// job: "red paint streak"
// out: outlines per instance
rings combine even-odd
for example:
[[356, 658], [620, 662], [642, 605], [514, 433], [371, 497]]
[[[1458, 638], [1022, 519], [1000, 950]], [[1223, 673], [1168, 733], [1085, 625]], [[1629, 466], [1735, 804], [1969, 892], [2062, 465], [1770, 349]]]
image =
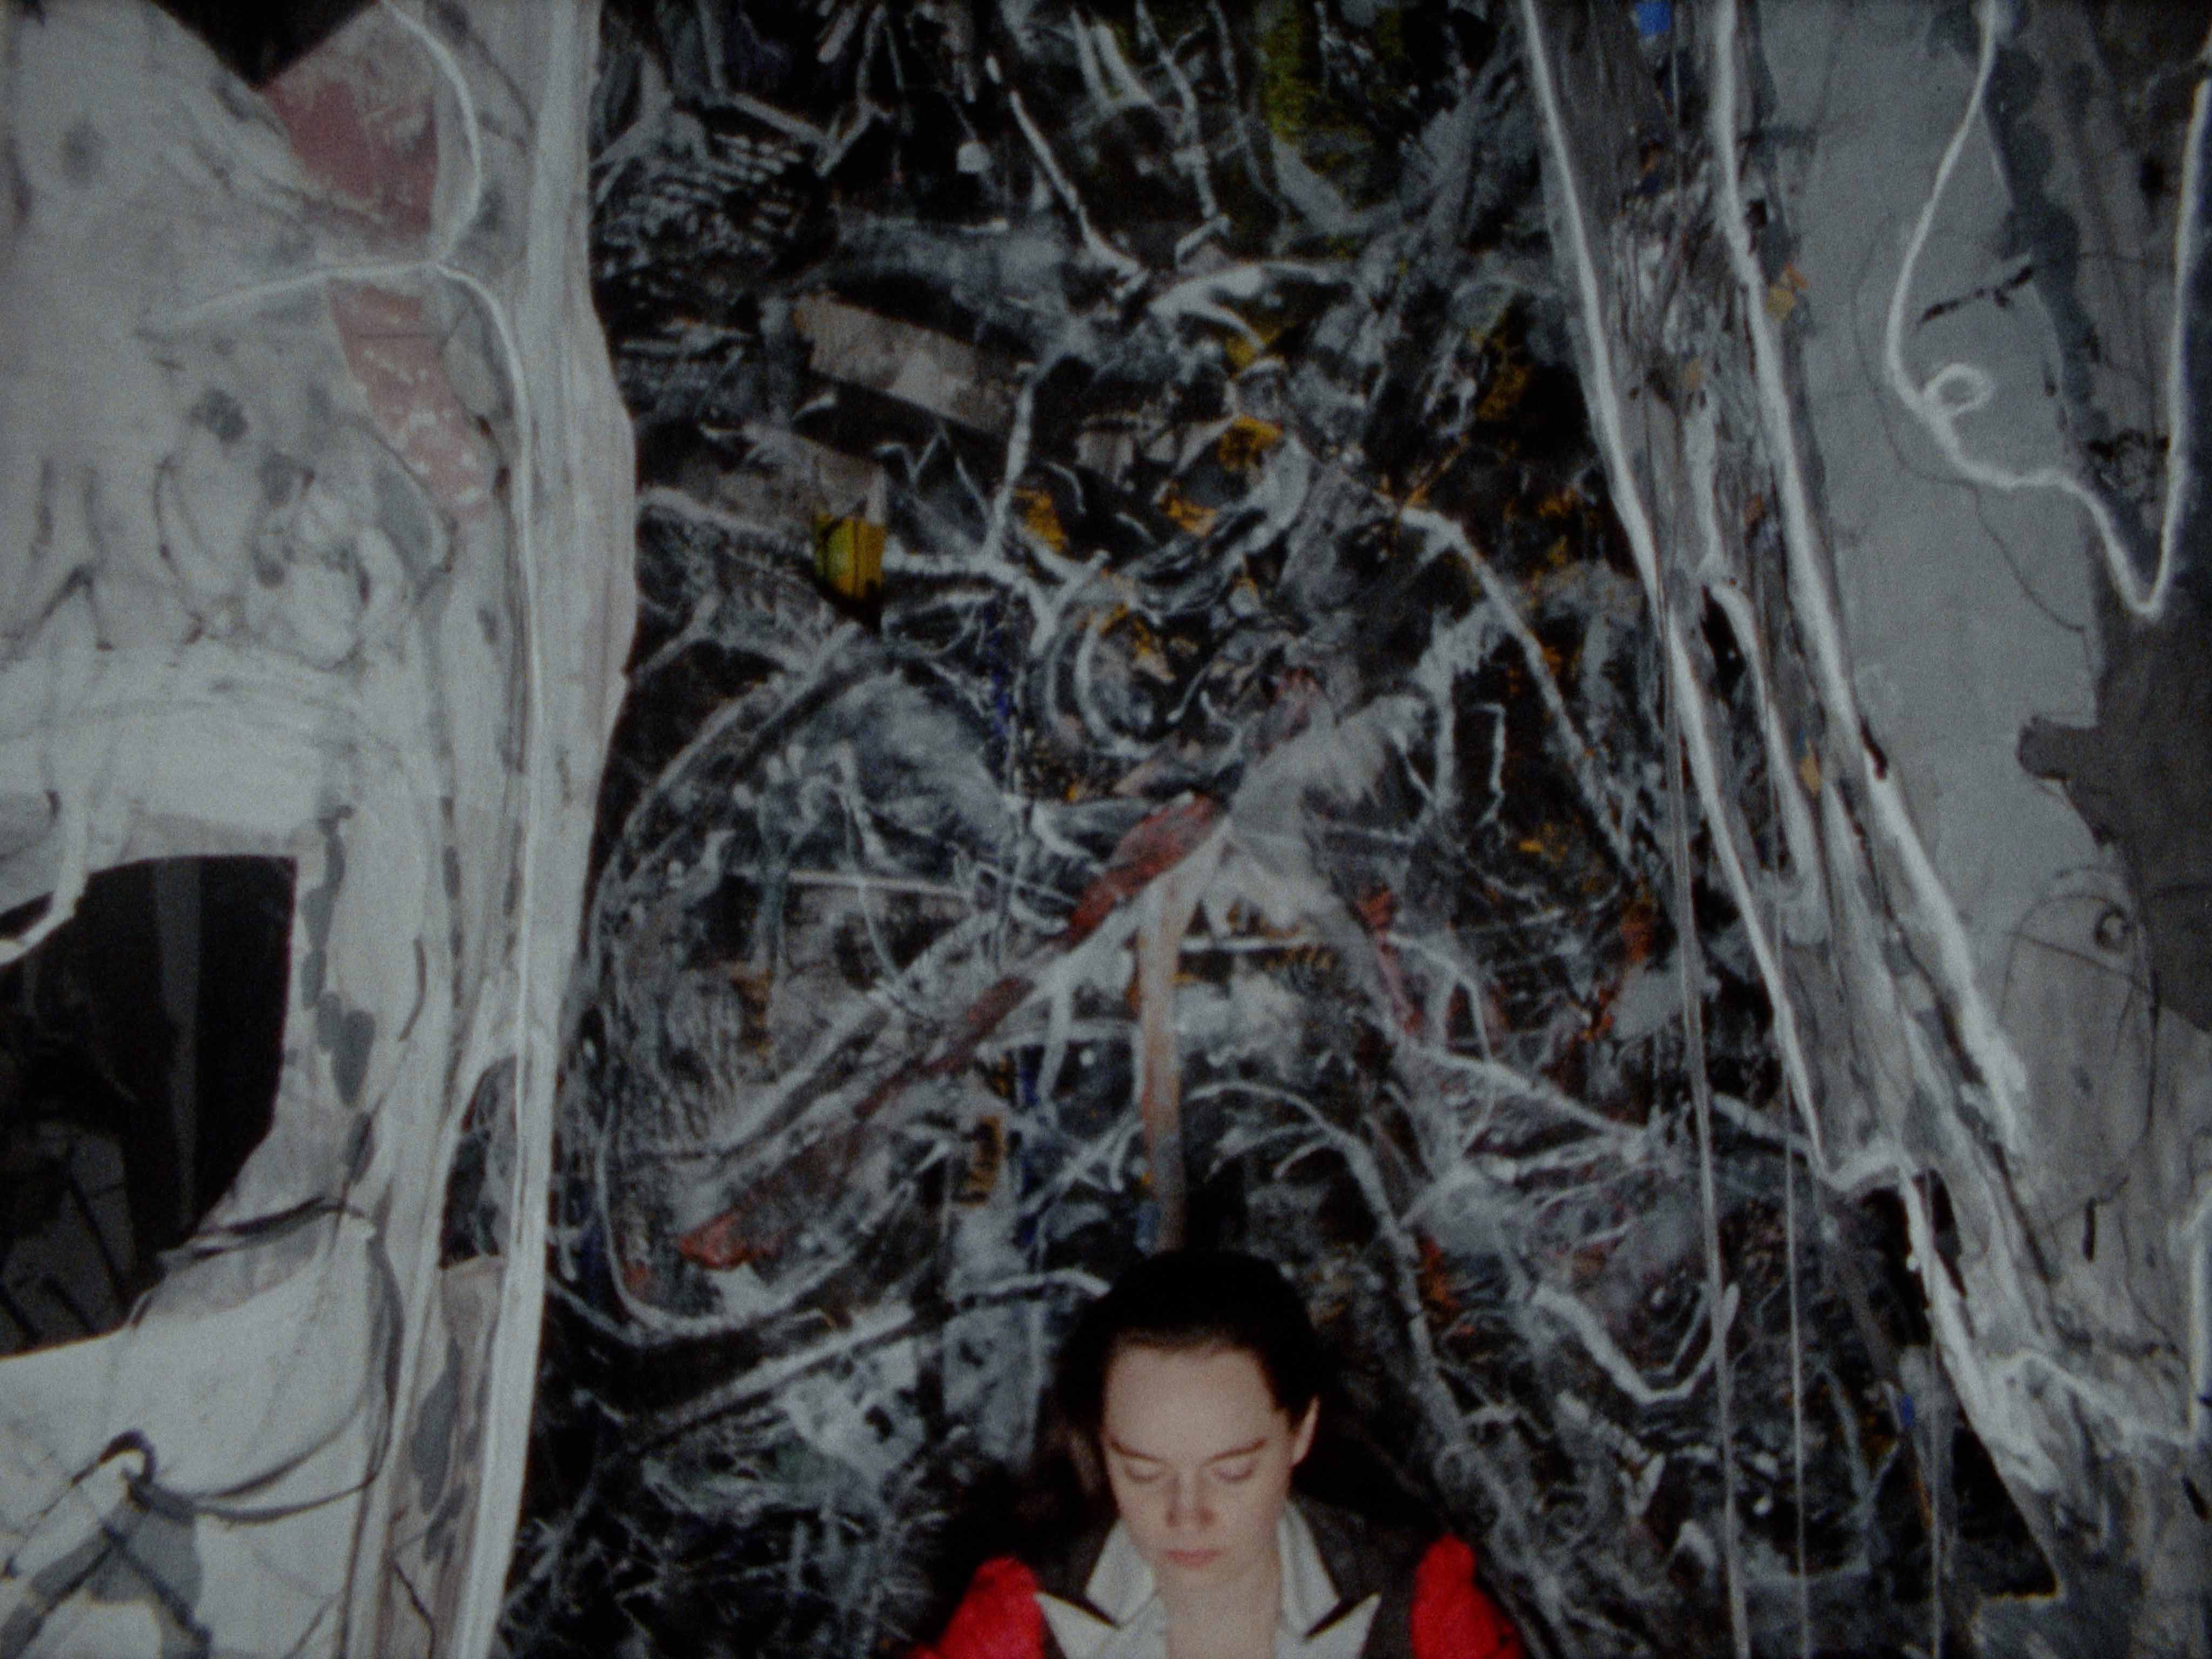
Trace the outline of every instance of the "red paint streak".
[[1626, 963], [1632, 967], [1640, 964], [1651, 956], [1656, 938], [1657, 921], [1656, 907], [1646, 896], [1640, 896], [1623, 911], [1620, 925]]
[[677, 1247], [680, 1255], [709, 1270], [727, 1270], [771, 1253], [769, 1247], [748, 1237], [736, 1212], [726, 1212], [679, 1237]]
[[[1126, 834], [1110, 855], [1106, 869], [1085, 890], [1066, 926], [1028, 963], [1001, 977], [964, 1008], [936, 1045], [896, 1067], [854, 1109], [848, 1138], [922, 1076], [953, 1074], [970, 1063], [980, 1044], [1029, 996], [1043, 966], [1081, 943], [1115, 909], [1172, 870], [1200, 845], [1222, 813], [1218, 801], [1191, 794], [1152, 813]], [[749, 1228], [737, 1211], [722, 1212], [678, 1239], [678, 1254], [708, 1270], [725, 1271], [746, 1262], [772, 1261], [784, 1248], [783, 1237]], [[1169, 1044], [1164, 1055], [1155, 1052], [1148, 1062], [1148, 1077], [1172, 1091], [1172, 1032], [1165, 1012], [1171, 992], [1173, 948], [1188, 923], [1192, 894], [1164, 932], [1170, 977], [1146, 1004], [1147, 1045]], [[1147, 1082], [1147, 1127], [1156, 1114], [1173, 1112], [1172, 1094], [1157, 1101]], [[769, 1181], [787, 1185], [800, 1165], [790, 1166]], [[756, 1188], [754, 1208], [769, 1210], [767, 1190]]]
[[[368, 222], [372, 246], [382, 255], [402, 258], [422, 252], [430, 230], [440, 158], [434, 82], [425, 78], [418, 52], [396, 53], [388, 37], [356, 29], [301, 60], [264, 88], [305, 171], [340, 209]], [[332, 315], [349, 367], [360, 382], [376, 426], [442, 507], [461, 520], [480, 516], [492, 507], [495, 458], [453, 389], [440, 356], [440, 333], [428, 325], [419, 298], [362, 285], [331, 283], [328, 291]]]
[[1414, 1659], [1522, 1659], [1522, 1644], [1499, 1610], [1475, 1583], [1476, 1559], [1462, 1540], [1448, 1536], [1431, 1546], [1416, 1570], [1411, 1614], [1411, 1645]]
[[1043, 945], [1036, 958], [999, 979], [963, 1011], [944, 1038], [922, 1057], [907, 1061], [885, 1078], [854, 1109], [854, 1123], [865, 1122], [922, 1075], [948, 1075], [965, 1067], [979, 1046], [1030, 994], [1043, 966], [1085, 940], [1115, 910], [1196, 850], [1221, 815], [1221, 804], [1209, 797], [1190, 794], [1152, 812], [1126, 833], [1109, 857], [1106, 869], [1084, 890], [1062, 930]]
[[1418, 1277], [1420, 1298], [1439, 1325], [1448, 1328], [1462, 1311], [1462, 1304], [1455, 1291], [1449, 1257], [1436, 1239], [1425, 1233], [1419, 1235], [1419, 1264]]
[[1045, 1650], [1046, 1631], [1036, 1579], [1030, 1570], [1012, 1557], [988, 1559], [977, 1570], [963, 1600], [937, 1644], [915, 1650], [908, 1659], [1039, 1659]]
[[1128, 831], [1116, 846], [1105, 870], [1083, 892], [1054, 945], [1064, 950], [1086, 939], [1115, 908], [1194, 851], [1220, 817], [1220, 804], [1208, 796], [1189, 794], [1153, 812]]
[[1018, 972], [1001, 977], [976, 999], [959, 1016], [949, 1037], [939, 1046], [937, 1056], [926, 1062], [925, 1070], [941, 1075], [963, 1067], [975, 1048], [1028, 995], [1032, 981]]
[[1370, 933], [1374, 946], [1380, 979], [1401, 1030], [1418, 1036], [1423, 1026], [1422, 1016], [1409, 991], [1400, 953], [1387, 936], [1398, 908], [1397, 896], [1387, 888], [1376, 887], [1360, 899], [1354, 908], [1358, 917]]
[[307, 172], [342, 207], [366, 219], [383, 234], [379, 241], [398, 245], [421, 237], [429, 229], [437, 168], [437, 137], [433, 99], [427, 86], [401, 83], [398, 72], [359, 50], [349, 52], [334, 45], [307, 56], [263, 90]]
[[363, 285], [331, 284], [329, 300], [343, 350], [380, 430], [440, 504], [459, 519], [479, 517], [492, 505], [493, 458], [475, 422], [455, 393], [441, 358], [439, 339], [425, 318], [420, 299]]

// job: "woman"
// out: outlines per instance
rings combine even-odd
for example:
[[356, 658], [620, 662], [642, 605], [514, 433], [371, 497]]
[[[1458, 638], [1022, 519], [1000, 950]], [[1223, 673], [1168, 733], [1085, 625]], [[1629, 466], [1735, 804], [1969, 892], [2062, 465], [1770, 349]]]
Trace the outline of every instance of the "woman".
[[1058, 1394], [1078, 1483], [1099, 1516], [1066, 1545], [1041, 1549], [1034, 1560], [1000, 1556], [980, 1567], [939, 1643], [914, 1659], [1522, 1659], [1517, 1637], [1474, 1582], [1473, 1552], [1453, 1537], [1427, 1542], [1291, 1494], [1292, 1474], [1314, 1446], [1325, 1362], [1302, 1303], [1278, 1271], [1260, 1258], [1228, 1251], [1175, 1251], [1148, 1258], [1085, 1310], [1060, 1358]]

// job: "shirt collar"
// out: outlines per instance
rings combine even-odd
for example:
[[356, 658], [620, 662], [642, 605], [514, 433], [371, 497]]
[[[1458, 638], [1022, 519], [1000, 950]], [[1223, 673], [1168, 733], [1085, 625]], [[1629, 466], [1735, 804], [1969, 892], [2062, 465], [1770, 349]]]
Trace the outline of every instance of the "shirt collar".
[[[1084, 1588], [1089, 1609], [1040, 1592], [1036, 1598], [1066, 1659], [1164, 1659], [1166, 1631], [1165, 1612], [1151, 1571], [1117, 1520]], [[1305, 1519], [1294, 1504], [1287, 1504], [1278, 1522], [1277, 1542], [1281, 1582], [1280, 1620], [1276, 1648], [1277, 1659], [1354, 1659], [1363, 1648], [1380, 1601], [1373, 1595], [1323, 1628], [1322, 1622], [1337, 1609], [1340, 1599]]]

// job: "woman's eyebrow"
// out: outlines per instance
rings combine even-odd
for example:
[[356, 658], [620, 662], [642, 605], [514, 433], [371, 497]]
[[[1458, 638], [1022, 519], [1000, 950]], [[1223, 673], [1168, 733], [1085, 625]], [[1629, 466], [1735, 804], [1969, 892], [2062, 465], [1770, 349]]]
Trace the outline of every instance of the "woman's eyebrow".
[[1263, 1449], [1268, 1442], [1263, 1437], [1249, 1444], [1213, 1455], [1206, 1461], [1210, 1463], [1217, 1462], [1253, 1455]]
[[[1264, 1437], [1248, 1444], [1209, 1455], [1201, 1461], [1209, 1464], [1253, 1455], [1263, 1449], [1267, 1443]], [[1170, 1460], [1127, 1446], [1109, 1434], [1105, 1438], [1107, 1446], [1118, 1455], [1130, 1460], [1164, 1463]]]

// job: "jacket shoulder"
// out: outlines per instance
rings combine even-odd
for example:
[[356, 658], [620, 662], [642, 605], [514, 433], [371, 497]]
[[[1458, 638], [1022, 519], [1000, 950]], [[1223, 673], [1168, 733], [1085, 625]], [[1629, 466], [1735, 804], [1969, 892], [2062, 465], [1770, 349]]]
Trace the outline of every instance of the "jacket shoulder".
[[1415, 1570], [1409, 1619], [1412, 1659], [1522, 1659], [1523, 1650], [1517, 1636], [1499, 1609], [1475, 1583], [1475, 1556], [1462, 1540], [1447, 1534], [1428, 1547]]
[[1357, 1512], [1299, 1495], [1293, 1500], [1339, 1592], [1346, 1601], [1356, 1601], [1407, 1581], [1419, 1560], [1426, 1539], [1418, 1532], [1377, 1522]]
[[1370, 1522], [1356, 1513], [1302, 1498], [1297, 1501], [1333, 1579], [1346, 1603], [1378, 1595], [1380, 1605], [1361, 1659], [1523, 1659], [1523, 1650], [1509, 1621], [1476, 1583], [1476, 1557], [1466, 1542], [1448, 1534], [1441, 1537]]
[[1014, 1557], [1006, 1556], [986, 1560], [976, 1571], [938, 1644], [916, 1650], [909, 1659], [1046, 1659], [1046, 1632], [1042, 1613], [1036, 1600], [1037, 1582], [1030, 1569]]
[[1085, 1590], [1112, 1529], [1112, 1519], [1095, 1520], [1073, 1531], [1052, 1533], [1036, 1541], [1036, 1547], [1024, 1554], [1034, 1570], [1036, 1586], [1046, 1594], [1082, 1607], [1090, 1607]]

